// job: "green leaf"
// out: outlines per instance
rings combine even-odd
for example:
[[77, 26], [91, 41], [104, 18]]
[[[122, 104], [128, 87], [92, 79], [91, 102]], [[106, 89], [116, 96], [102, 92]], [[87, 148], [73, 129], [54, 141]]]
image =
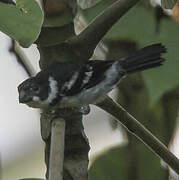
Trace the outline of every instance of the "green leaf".
[[178, 55], [179, 57], [179, 52], [176, 47], [179, 47], [179, 40], [178, 33], [179, 25], [170, 19], [165, 19], [161, 22], [160, 33], [158, 34], [155, 33], [155, 28], [156, 24], [155, 20], [154, 9], [147, 10], [147, 9], [141, 6], [137, 6], [127, 13], [125, 17], [121, 19], [119, 23], [117, 23], [107, 35], [106, 38], [109, 39], [129, 39], [134, 41], [138, 43], [140, 48], [150, 44], [161, 42], [163, 44], [167, 47], [168, 51], [164, 56], [167, 60], [162, 67], [146, 71], [143, 74], [144, 79], [149, 93], [151, 105], [157, 102], [163, 94], [175, 88], [179, 85], [179, 71], [177, 70], [179, 66]]
[[[155, 33], [156, 24], [155, 13], [154, 8], [146, 8], [139, 4], [131, 9], [125, 16], [121, 18], [119, 22], [115, 24], [105, 37], [105, 39], [110, 40], [128, 40], [133, 41], [138, 43], [139, 48], [155, 43], [159, 43], [160, 42], [166, 46], [168, 50], [168, 53], [164, 55], [165, 59], [167, 60], [162, 67], [146, 71], [143, 74], [144, 79], [149, 93], [151, 105], [157, 102], [163, 94], [175, 88], [179, 85], [179, 70], [178, 72], [179, 63], [178, 59], [179, 55], [178, 46], [179, 48], [179, 38], [178, 33], [179, 25], [170, 18], [162, 19], [161, 21], [159, 34]], [[90, 21], [94, 18], [94, 15], [99, 14], [104, 6], [98, 4], [95, 8], [89, 9], [83, 12]]]
[[89, 173], [90, 179], [95, 180], [113, 180], [118, 179], [125, 180], [127, 177], [127, 171], [126, 166], [127, 168], [126, 153], [125, 148], [114, 148], [110, 150], [101, 155], [98, 156], [90, 168]]
[[163, 8], [170, 9], [172, 9], [177, 2], [179, 0], [161, 0], [161, 4]]
[[25, 47], [29, 47], [38, 37], [40, 32], [43, 21], [43, 13], [37, 2], [34, 0], [19, 0], [16, 2], [16, 6], [14, 5], [2, 3], [0, 1], [0, 31], [4, 32], [6, 34], [19, 42], [21, 46]]
[[[160, 180], [164, 179], [165, 175], [165, 170], [161, 168], [160, 163], [160, 159], [157, 157], [143, 145], [141, 146], [137, 146], [137, 154], [135, 154], [126, 147], [128, 146], [118, 147], [114, 148], [97, 157], [97, 158], [94, 162], [90, 168], [89, 173], [90, 179], [95, 180], [100, 180], [98, 179], [107, 180], [112, 180], [114, 179], [125, 180], [129, 179], [130, 173], [132, 173], [132, 168], [128, 169], [133, 165], [130, 163], [135, 163], [133, 166], [137, 168], [134, 170], [137, 175], [137, 179], [140, 180], [144, 180], [142, 179], [148, 180], [155, 179]], [[133, 157], [135, 157], [136, 161], [132, 160]], [[130, 154], [133, 153], [132, 155]]]

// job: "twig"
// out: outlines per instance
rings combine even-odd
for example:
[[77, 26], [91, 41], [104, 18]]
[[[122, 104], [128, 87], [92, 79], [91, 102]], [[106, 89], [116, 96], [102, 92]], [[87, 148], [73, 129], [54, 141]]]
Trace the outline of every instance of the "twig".
[[9, 49], [9, 52], [13, 53], [15, 56], [17, 60], [17, 61], [23, 68], [29, 77], [30, 77], [36, 73], [35, 69], [31, 66], [33, 65], [30, 65], [29, 60], [22, 50], [20, 46], [15, 42], [15, 40], [10, 41], [12, 42], [12, 44]]
[[57, 118], [52, 121], [51, 134], [51, 141], [50, 154], [49, 171], [49, 180], [63, 180], [63, 169], [64, 151], [64, 147], [65, 129], [65, 120], [61, 118]]
[[102, 103], [97, 104], [97, 106], [114, 116], [117, 120], [121, 122], [123, 126], [124, 126], [133, 134], [142, 141], [157, 155], [161, 158], [178, 174], [179, 174], [179, 159], [167, 149], [167, 147], [161, 142], [153, 135], [152, 135], [150, 131], [149, 131], [141, 124], [131, 115], [122, 107], [118, 104], [114, 102], [111, 98], [107, 97]]
[[106, 9], [89, 24], [86, 29], [79, 34], [79, 35], [72, 38], [67, 41], [71, 44], [71, 45], [77, 49], [80, 49], [80, 52], [84, 54], [85, 58], [88, 59], [93, 55], [93, 52], [97, 45], [104, 36], [115, 23], [132, 7], [140, 0], [118, 0]]

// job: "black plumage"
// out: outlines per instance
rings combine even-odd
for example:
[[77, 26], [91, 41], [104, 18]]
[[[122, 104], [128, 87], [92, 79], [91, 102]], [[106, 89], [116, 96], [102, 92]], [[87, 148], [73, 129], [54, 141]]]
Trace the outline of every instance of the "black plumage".
[[[93, 61], [86, 61], [74, 63], [56, 63], [52, 65], [47, 69], [40, 72], [34, 77], [25, 81], [19, 86], [20, 100], [23, 103], [27, 103], [27, 101], [32, 101], [47, 105], [54, 105], [58, 103], [63, 103], [67, 106], [82, 106], [88, 104], [95, 103], [94, 101], [102, 96], [104, 96], [116, 86], [119, 82], [121, 78], [127, 74], [136, 72], [160, 66], [165, 60], [161, 57], [161, 54], [166, 52], [166, 48], [160, 44], [153, 44], [155, 45], [148, 46], [138, 51], [129, 57], [121, 59], [117, 61], [112, 60], [110, 61], [95, 60]], [[29, 91], [28, 90], [27, 86], [39, 86], [39, 91], [34, 93]], [[23, 102], [23, 98], [26, 96], [30, 96]], [[73, 105], [68, 104], [72, 103]]]

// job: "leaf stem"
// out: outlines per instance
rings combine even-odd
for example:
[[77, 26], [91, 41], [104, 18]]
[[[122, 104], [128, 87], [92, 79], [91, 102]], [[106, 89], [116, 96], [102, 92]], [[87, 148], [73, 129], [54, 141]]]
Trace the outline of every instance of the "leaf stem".
[[179, 174], [179, 160], [174, 154], [170, 152], [166, 146], [160, 141], [148, 130], [130, 114], [121, 106], [112, 100], [111, 98], [107, 97], [104, 101], [96, 105], [99, 107], [115, 117], [118, 121], [120, 121], [122, 125], [128, 129], [128, 130], [145, 144], [157, 155], [161, 158], [178, 174]]

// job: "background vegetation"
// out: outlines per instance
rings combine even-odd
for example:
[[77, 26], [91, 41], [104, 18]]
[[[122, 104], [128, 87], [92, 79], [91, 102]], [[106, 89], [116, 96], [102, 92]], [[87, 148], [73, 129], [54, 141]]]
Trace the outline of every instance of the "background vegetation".
[[[179, 25], [177, 22], [177, 9], [178, 5], [175, 6], [175, 15], [168, 15], [159, 5], [154, 6], [148, 1], [141, 1], [129, 11], [112, 28], [106, 35], [101, 43], [108, 48], [104, 56], [109, 60], [118, 59], [129, 55], [138, 49], [150, 44], [160, 42], [167, 47], [168, 53], [164, 56], [167, 60], [164, 66], [157, 69], [129, 76], [120, 84], [116, 99], [127, 111], [133, 115], [158, 138], [167, 146], [175, 136], [179, 103], [179, 75], [178, 68], [179, 64], [178, 57], [179, 38], [178, 33]], [[23, 47], [27, 47], [35, 41], [41, 54], [40, 65], [42, 69], [52, 63], [51, 59], [57, 60], [58, 59], [67, 60], [70, 58], [85, 58], [84, 56], [76, 55], [73, 51], [69, 51], [68, 47], [59, 44], [75, 34], [73, 27], [73, 21], [76, 14], [74, 23], [78, 32], [80, 31], [79, 24], [86, 25], [89, 23], [105, 9], [115, 2], [114, 0], [82, 1], [78, 0], [78, 4], [70, 2], [61, 2], [61, 4], [53, 4], [49, 5], [50, 1], [44, 1], [45, 19], [43, 23], [43, 14], [39, 6], [35, 1], [23, 0], [18, 0], [16, 6], [11, 2], [9, 4], [0, 1], [0, 30], [19, 42]], [[127, 143], [111, 149], [96, 157], [89, 169], [90, 179], [95, 180], [103, 179], [104, 180], [121, 179], [125, 180], [159, 179], [163, 180], [169, 178], [169, 168], [160, 166], [161, 160], [145, 147], [146, 146], [125, 130], [119, 127], [115, 120], [110, 117], [111, 125], [114, 129], [119, 128], [125, 135]], [[48, 158], [49, 138], [46, 131], [44, 137], [42, 132], [42, 136], [46, 143], [46, 161]], [[84, 146], [80, 146], [80, 151], [87, 153], [89, 149], [88, 142], [84, 141]], [[68, 151], [76, 149], [76, 143], [71, 145], [65, 144]], [[77, 138], [80, 142], [84, 140], [79, 133]], [[84, 153], [80, 158], [84, 156], [85, 163], [89, 160]], [[61, 51], [60, 53], [53, 55], [52, 50]], [[79, 132], [81, 132], [81, 121], [78, 119], [79, 126]], [[76, 138], [76, 134], [70, 134], [70, 138]], [[77, 125], [70, 122], [70, 126], [76, 127]], [[6, 13], [8, 21], [3, 21]], [[68, 175], [68, 169], [65, 178], [70, 179]], [[96, 55], [101, 49], [96, 50]], [[76, 115], [76, 119], [82, 118]], [[83, 46], [88, 46], [88, 44], [83, 44]], [[43, 26], [41, 30], [42, 22]]]

